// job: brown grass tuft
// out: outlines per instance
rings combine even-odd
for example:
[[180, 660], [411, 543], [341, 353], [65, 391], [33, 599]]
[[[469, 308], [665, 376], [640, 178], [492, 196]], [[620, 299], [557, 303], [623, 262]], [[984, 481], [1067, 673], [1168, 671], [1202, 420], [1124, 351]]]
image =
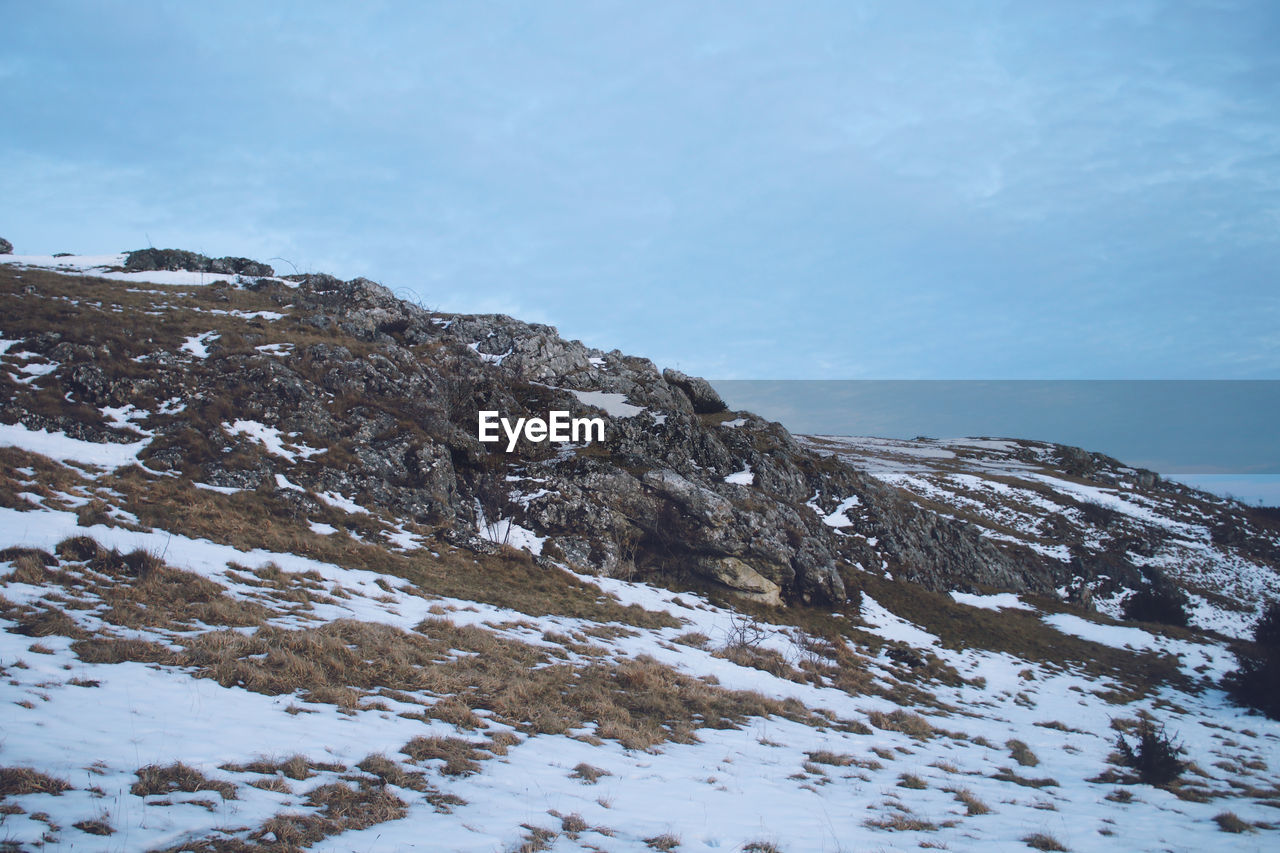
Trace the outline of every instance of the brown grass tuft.
[[918, 714], [900, 709], [896, 709], [889, 713], [873, 711], [868, 714], [868, 720], [875, 727], [884, 730], [901, 732], [919, 740], [929, 739], [937, 734], [936, 730], [925, 718]]
[[450, 737], [415, 737], [400, 750], [416, 761], [423, 761], [439, 759], [445, 762], [439, 771], [442, 775], [460, 776], [471, 775], [480, 771], [479, 761], [489, 757], [467, 741]]
[[601, 777], [613, 775], [608, 771], [583, 762], [575, 766], [570, 776], [581, 780], [586, 784], [596, 784]]
[[57, 795], [72, 788], [69, 783], [52, 777], [32, 768], [20, 767], [0, 767], [0, 797], [43, 793]]
[[1031, 750], [1025, 742], [1017, 739], [1010, 739], [1006, 743], [1011, 755], [1021, 766], [1030, 767], [1039, 765], [1039, 759]]
[[235, 786], [228, 782], [210, 779], [203, 775], [199, 770], [179, 762], [165, 766], [148, 765], [134, 772], [138, 779], [131, 787], [130, 792], [137, 796], [166, 795], [177, 791], [189, 793], [206, 790], [215, 791], [225, 800], [237, 799]]

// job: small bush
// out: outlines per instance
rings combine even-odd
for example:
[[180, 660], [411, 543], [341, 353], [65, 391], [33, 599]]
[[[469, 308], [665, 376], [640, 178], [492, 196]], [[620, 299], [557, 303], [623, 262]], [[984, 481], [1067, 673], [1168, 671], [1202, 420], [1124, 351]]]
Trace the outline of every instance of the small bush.
[[1240, 704], [1254, 709], [1273, 719], [1280, 719], [1280, 602], [1270, 602], [1254, 629], [1254, 643], [1249, 647], [1237, 650], [1238, 669], [1225, 678], [1225, 686], [1234, 700]]
[[1132, 747], [1122, 734], [1117, 735], [1116, 746], [1119, 751], [1122, 765], [1136, 770], [1141, 782], [1155, 786], [1166, 785], [1176, 780], [1188, 766], [1178, 757], [1185, 753], [1185, 749], [1166, 733], [1163, 727], [1155, 724], [1149, 720], [1142, 720], [1136, 728], [1137, 743]]
[[1185, 593], [1179, 589], [1162, 573], [1152, 570], [1148, 574], [1149, 584], [1136, 592], [1124, 603], [1123, 616], [1129, 620], [1156, 623], [1184, 627], [1188, 624], [1189, 616], [1186, 610], [1188, 599]]

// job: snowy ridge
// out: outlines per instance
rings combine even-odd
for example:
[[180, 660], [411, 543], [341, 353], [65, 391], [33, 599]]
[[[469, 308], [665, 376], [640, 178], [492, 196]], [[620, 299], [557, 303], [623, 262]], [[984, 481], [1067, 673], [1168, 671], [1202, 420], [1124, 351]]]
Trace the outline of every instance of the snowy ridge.
[[[1105, 559], [1167, 571], [1193, 594], [1190, 631], [1116, 622], [1120, 601], [1094, 576], [1095, 610], [1048, 595], [927, 589], [893, 579], [877, 538], [858, 531], [875, 493], [851, 478], [823, 492], [805, 484], [793, 506], [822, 535], [866, 549], [878, 562], [838, 567], [849, 582], [848, 600], [772, 608], [671, 576], [671, 588], [586, 571], [532, 525], [527, 508], [567, 506], [568, 485], [530, 469], [498, 469], [475, 508], [475, 536], [446, 527], [430, 504], [392, 503], [378, 487], [346, 476], [372, 444], [392, 447], [374, 460], [429, 485], [448, 459], [396, 444], [404, 428], [391, 416], [368, 410], [360, 443], [344, 447], [231, 399], [216, 401], [205, 432], [173, 430], [170, 418], [200, 406], [200, 387], [113, 401], [109, 385], [93, 386], [102, 402], [65, 407], [73, 348], [11, 340], [3, 328], [0, 360], [15, 389], [53, 412], [28, 411], [31, 426], [0, 425], [0, 671], [5, 711], [0, 758], [0, 846], [36, 850], [640, 850], [827, 851], [871, 849], [1064, 850], [1268, 849], [1280, 824], [1280, 725], [1230, 704], [1220, 681], [1236, 664], [1229, 638], [1245, 634], [1261, 602], [1280, 593], [1260, 528], [1222, 529], [1238, 510], [1092, 457], [1083, 462], [1050, 445], [1001, 439], [922, 441], [812, 437], [798, 440], [819, 453], [837, 456], [931, 511], [976, 525], [990, 541], [1066, 568]], [[261, 302], [167, 313], [168, 290], [139, 305], [181, 325], [147, 358], [204, 371], [229, 341], [241, 366], [288, 394], [285, 358], [330, 358], [340, 347], [305, 324], [294, 340], [279, 339], [298, 289], [269, 297], [230, 287]], [[1176, 785], [1146, 786], [1116, 760], [1116, 741], [1150, 718], [1178, 737], [1191, 764]], [[754, 502], [771, 486], [767, 455], [724, 459], [711, 492], [681, 478], [651, 479], [720, 524], [729, 494]], [[664, 426], [638, 389], [572, 392], [637, 433]], [[353, 408], [351, 373], [389, 360], [379, 343], [325, 362], [326, 402]], [[522, 352], [501, 342], [505, 355], [462, 353], [478, 369], [503, 370]], [[242, 459], [242, 468], [183, 469], [183, 454]], [[751, 434], [755, 421], [727, 412], [710, 422], [735, 437]], [[109, 260], [46, 259], [66, 273], [102, 272]], [[583, 478], [620, 476], [584, 455]], [[468, 321], [432, 318], [434, 329]]]

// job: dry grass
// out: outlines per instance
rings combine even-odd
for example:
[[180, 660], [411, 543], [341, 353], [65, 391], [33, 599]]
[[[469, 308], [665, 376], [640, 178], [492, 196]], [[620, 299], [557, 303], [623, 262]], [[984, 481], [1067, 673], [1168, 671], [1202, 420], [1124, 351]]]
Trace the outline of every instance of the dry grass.
[[415, 737], [400, 750], [415, 761], [443, 760], [444, 764], [438, 769], [441, 774], [451, 776], [466, 776], [480, 772], [479, 761], [491, 757], [479, 749], [476, 745], [460, 739], [451, 737]]
[[928, 784], [918, 776], [910, 773], [902, 773], [899, 777], [898, 787], [917, 790], [923, 790], [928, 788]]
[[81, 660], [87, 663], [118, 663], [127, 661], [171, 665], [177, 665], [180, 661], [179, 654], [163, 644], [147, 640], [113, 638], [100, 635], [95, 635], [87, 639], [77, 641], [72, 644], [72, 649]]
[[907, 812], [895, 812], [889, 815], [864, 821], [865, 826], [872, 828], [890, 831], [935, 831], [939, 828], [935, 823], [919, 818]]
[[834, 766], [848, 766], [854, 763], [854, 756], [822, 750], [805, 753], [811, 761], [818, 764], [822, 764]]
[[[244, 491], [228, 495], [195, 489], [184, 479], [152, 476], [136, 466], [129, 466], [102, 481], [126, 495], [125, 507], [148, 525], [249, 550], [259, 548], [280, 553], [294, 553], [346, 567], [368, 570], [408, 579], [423, 593], [479, 601], [537, 616], [558, 615], [604, 623], [613, 622], [644, 628], [678, 627], [678, 622], [666, 612], [647, 611], [636, 605], [622, 606], [615, 597], [561, 569], [537, 564], [528, 552], [509, 550], [494, 554], [480, 554], [437, 542], [431, 544], [438, 556], [425, 549], [403, 554], [347, 537], [316, 535], [292, 505], [272, 490]], [[335, 523], [349, 523], [349, 516], [331, 519]]]
[[958, 789], [954, 788], [945, 788], [947, 792], [953, 793], [955, 799], [966, 807], [966, 812], [968, 816], [976, 816], [990, 813], [991, 809], [969, 789], [965, 788]]
[[115, 830], [109, 822], [106, 815], [102, 815], [97, 818], [89, 820], [83, 820], [72, 824], [73, 827], [91, 835], [100, 836], [109, 836], [114, 834]]
[[310, 778], [317, 772], [341, 772], [347, 768], [340, 764], [311, 762], [305, 755], [296, 754], [283, 759], [274, 759], [262, 757], [246, 764], [223, 764], [220, 769], [230, 772], [248, 772], [262, 774], [277, 774], [300, 781]]
[[680, 837], [671, 833], [664, 833], [660, 835], [644, 839], [644, 842], [649, 848], [660, 851], [671, 851], [676, 850], [681, 846], [681, 841]]
[[156, 795], [166, 795], [176, 792], [193, 793], [199, 791], [214, 791], [220, 794], [225, 801], [237, 799], [235, 786], [228, 782], [210, 779], [198, 770], [180, 762], [164, 766], [148, 765], [136, 771], [137, 780], [130, 788], [131, 793], [140, 797]]
[[574, 778], [582, 780], [584, 784], [596, 784], [601, 777], [613, 775], [608, 771], [583, 762], [575, 766], [573, 770], [569, 775]]
[[1052, 836], [1044, 833], [1035, 833], [1022, 837], [1020, 840], [1032, 848], [1043, 851], [1066, 851], [1069, 849], [1064, 846]]
[[868, 721], [875, 727], [884, 730], [901, 732], [919, 740], [924, 740], [934, 737], [938, 732], [925, 718], [918, 714], [900, 709], [888, 713], [873, 711], [868, 713]]
[[34, 794], [58, 794], [71, 789], [71, 785], [64, 781], [50, 776], [32, 768], [22, 767], [2, 767], [0, 771], [0, 797]]
[[1038, 766], [1039, 762], [1038, 758], [1025, 742], [1017, 739], [1010, 739], [1006, 743], [1011, 755], [1021, 766], [1028, 767]]
[[1242, 820], [1234, 813], [1230, 811], [1224, 811], [1214, 816], [1213, 819], [1221, 831], [1229, 833], [1234, 833], [1238, 834], [1247, 832], [1251, 833], [1256, 831], [1253, 826]]
[[[300, 692], [311, 701], [327, 701], [352, 709], [360, 698], [384, 690], [452, 696], [445, 706], [453, 720], [480, 725], [469, 709], [485, 709], [497, 720], [527, 732], [560, 733], [595, 722], [597, 736], [641, 749], [669, 739], [690, 741], [694, 727], [733, 728], [750, 717], [776, 715], [809, 722], [815, 716], [796, 700], [776, 701], [748, 691], [731, 691], [679, 673], [647, 657], [619, 662], [549, 663], [545, 650], [503, 638], [481, 628], [456, 626], [446, 620], [428, 619], [411, 634], [386, 625], [341, 620], [313, 629], [290, 631], [265, 625], [250, 635], [222, 630], [186, 638], [177, 662], [195, 668], [198, 675], [272, 696]], [[474, 653], [451, 657], [453, 649]]]
[[996, 773], [992, 774], [991, 778], [1001, 781], [1011, 782], [1024, 787], [1041, 788], [1059, 786], [1057, 780], [1050, 778], [1033, 778], [1020, 776], [1009, 767], [1002, 767]]

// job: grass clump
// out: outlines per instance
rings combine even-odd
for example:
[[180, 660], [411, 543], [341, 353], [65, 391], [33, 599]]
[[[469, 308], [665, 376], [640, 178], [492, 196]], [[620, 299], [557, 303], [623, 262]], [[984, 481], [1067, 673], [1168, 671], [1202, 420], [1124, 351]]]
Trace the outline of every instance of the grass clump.
[[923, 790], [928, 788], [928, 784], [916, 774], [904, 773], [899, 775], [898, 787], [917, 790]]
[[596, 784], [601, 777], [613, 775], [611, 772], [583, 762], [575, 766], [569, 776], [582, 780], [584, 784]]
[[1236, 834], [1248, 832], [1252, 833], [1256, 831], [1252, 826], [1238, 817], [1234, 812], [1229, 811], [1225, 811], [1216, 815], [1213, 819], [1221, 831]]
[[1034, 849], [1045, 851], [1065, 851], [1069, 850], [1052, 836], [1044, 833], [1035, 833], [1022, 837], [1021, 841]]
[[670, 833], [664, 833], [660, 835], [644, 839], [644, 843], [650, 848], [655, 850], [667, 852], [676, 850], [680, 847], [681, 841], [680, 837]]
[[479, 761], [489, 757], [467, 741], [451, 737], [420, 737], [414, 738], [400, 750], [416, 761], [443, 760], [444, 764], [439, 771], [442, 775], [461, 776], [471, 775], [480, 771]]
[[236, 800], [236, 790], [234, 785], [228, 782], [210, 779], [198, 770], [180, 762], [176, 762], [165, 766], [155, 765], [148, 765], [134, 772], [137, 779], [130, 788], [132, 794], [142, 797], [180, 792], [191, 793], [207, 790], [219, 793], [224, 800]]
[[1017, 739], [1011, 739], [1006, 742], [1006, 747], [1009, 748], [1011, 756], [1017, 761], [1019, 765], [1026, 767], [1032, 767], [1036, 766], [1040, 763], [1038, 758], [1025, 742]]
[[0, 771], [0, 797], [43, 793], [58, 795], [72, 788], [69, 783], [28, 767], [2, 767]]
[[100, 836], [109, 836], [115, 833], [115, 828], [107, 821], [107, 816], [104, 815], [94, 819], [83, 820], [72, 824], [73, 827], [91, 835]]
[[975, 816], [987, 814], [991, 812], [991, 808], [970, 790], [966, 788], [955, 789], [951, 788], [946, 788], [948, 792], [952, 793], [957, 801], [965, 806], [967, 816]]
[[884, 730], [901, 732], [919, 740], [923, 740], [931, 738], [937, 734], [937, 730], [921, 715], [901, 709], [896, 709], [888, 713], [877, 711], [873, 711], [868, 714], [868, 721], [875, 727]]

